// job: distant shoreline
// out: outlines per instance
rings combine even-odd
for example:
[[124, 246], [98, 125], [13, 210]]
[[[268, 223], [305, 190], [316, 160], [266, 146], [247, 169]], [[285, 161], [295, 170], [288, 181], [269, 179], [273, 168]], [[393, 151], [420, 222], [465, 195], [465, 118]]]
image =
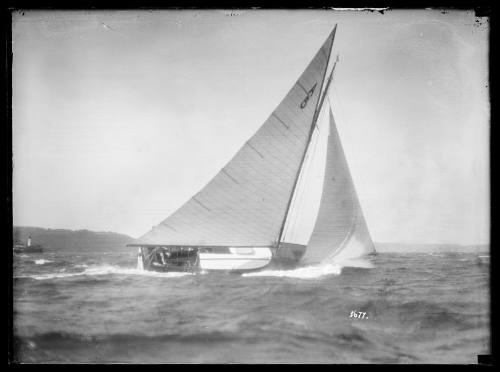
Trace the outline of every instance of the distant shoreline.
[[[66, 229], [47, 228], [28, 226], [13, 226], [13, 238], [24, 241], [31, 235], [34, 241], [56, 247], [64, 245], [66, 247], [74, 244], [68, 244], [79, 242], [78, 247], [83, 243], [89, 243], [94, 242], [98, 245], [124, 246], [135, 241], [136, 239], [125, 234], [117, 233], [109, 231], [93, 231], [85, 229], [74, 230]], [[470, 253], [489, 252], [490, 248], [489, 244], [464, 245], [458, 244], [418, 244], [374, 242], [376, 251], [380, 253], [432, 253], [453, 252]]]
[[52, 229], [47, 228], [20, 226], [13, 226], [13, 241], [26, 242], [30, 235], [34, 244], [40, 244], [46, 248], [70, 250], [96, 250], [117, 249], [122, 250], [126, 245], [135, 241], [135, 239], [124, 234], [109, 232], [98, 232], [87, 230]]
[[459, 244], [424, 244], [392, 243], [374, 242], [377, 252], [382, 253], [386, 252], [395, 253], [443, 253], [448, 252], [465, 253], [469, 253], [490, 252], [490, 244], [463, 245]]

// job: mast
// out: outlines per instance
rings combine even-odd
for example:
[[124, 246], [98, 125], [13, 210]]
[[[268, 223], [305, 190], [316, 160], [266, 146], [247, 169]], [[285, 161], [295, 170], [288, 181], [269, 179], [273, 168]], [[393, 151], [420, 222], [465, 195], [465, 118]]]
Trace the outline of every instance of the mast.
[[[331, 82], [333, 78], [333, 74], [337, 63], [338, 63], [339, 59], [339, 55], [337, 53], [337, 56], [328, 79], [325, 89], [321, 98], [320, 101], [318, 109], [318, 115], [322, 108], [324, 100], [326, 97]], [[315, 125], [317, 121], [318, 120], [316, 120]], [[309, 142], [308, 145], [309, 147]]]
[[[332, 27], [331, 31], [307, 66], [285, 96], [256, 132], [245, 143], [229, 161], [204, 187], [165, 219], [137, 240], [136, 244], [160, 246], [228, 246], [232, 247], [257, 246], [272, 247], [274, 252], [287, 213], [291, 215], [294, 208], [289, 206], [296, 201], [291, 201], [293, 189], [298, 177], [303, 178], [299, 168], [304, 168], [308, 157], [306, 150], [308, 143], [312, 150], [315, 134], [311, 134], [318, 112], [318, 106], [333, 62], [330, 58], [336, 27]], [[294, 193], [299, 194], [301, 182], [299, 181]]]
[[[276, 245], [277, 249], [276, 254], [279, 250], [279, 246], [283, 236], [285, 226], [290, 209], [292, 200], [297, 186], [299, 177], [312, 137], [321, 108], [331, 80], [332, 78], [333, 72], [338, 61], [338, 55], [336, 60], [326, 86], [325, 90], [321, 99], [317, 102], [310, 129], [306, 146], [302, 155], [300, 166], [297, 173], [287, 206], [285, 216], [283, 220], [282, 224]], [[329, 61], [337, 27], [337, 23], [332, 31], [333, 35], [325, 68], [325, 77]], [[323, 87], [325, 81], [324, 76], [321, 85], [320, 93]]]

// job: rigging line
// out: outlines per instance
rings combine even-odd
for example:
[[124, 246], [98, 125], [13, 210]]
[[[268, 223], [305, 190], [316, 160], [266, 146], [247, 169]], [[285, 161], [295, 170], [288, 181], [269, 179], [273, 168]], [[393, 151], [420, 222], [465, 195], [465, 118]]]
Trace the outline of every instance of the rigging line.
[[297, 190], [291, 208], [293, 212], [290, 221], [286, 224], [284, 237], [283, 240], [293, 240], [293, 230], [297, 228], [297, 222], [299, 219], [301, 209], [302, 210], [305, 200], [305, 192], [310, 184], [311, 180], [311, 173], [313, 168], [312, 159], [313, 157], [317, 156], [318, 146], [320, 139], [320, 128], [316, 124], [315, 138], [311, 141], [310, 150], [306, 156], [305, 162], [308, 161], [308, 163], [301, 173]]
[[[276, 244], [277, 248], [276, 253], [277, 254], [279, 250], [280, 241], [281, 241], [284, 229], [290, 208], [293, 197], [297, 184], [303, 162], [313, 134], [315, 125], [319, 113], [319, 109], [323, 103], [318, 102], [321, 100], [321, 94], [325, 81], [326, 74], [328, 67], [328, 63], [330, 58], [337, 27], [336, 24], [330, 35], [331, 39], [328, 56], [327, 62], [325, 65], [322, 77], [321, 85], [318, 94], [318, 98], [312, 120], [309, 132], [307, 143], [303, 153], [300, 165], [293, 186], [289, 199], [281, 227]], [[335, 63], [331, 74], [332, 74], [335, 67], [336, 63]], [[331, 81], [331, 75], [330, 76]]]
[[316, 123], [315, 130], [311, 143], [304, 160], [304, 167], [301, 172], [297, 188], [291, 207], [294, 212], [290, 221], [286, 228], [287, 235], [289, 235], [291, 229], [296, 228], [298, 219], [305, 200], [305, 191], [310, 183], [310, 177], [313, 167], [312, 158], [317, 156], [317, 148], [320, 138], [320, 128]]
[[318, 125], [318, 123], [323, 123], [326, 114], [322, 109], [315, 127], [314, 138], [312, 140], [304, 161], [304, 166], [301, 172], [296, 192], [290, 209], [292, 210], [290, 221], [286, 223], [285, 232], [283, 240], [292, 240], [294, 229], [296, 229], [298, 220], [304, 204], [306, 200], [305, 193], [311, 183], [311, 175], [314, 168], [314, 163], [312, 158], [316, 158], [318, 155], [319, 144], [322, 139], [321, 136], [323, 125]]
[[[291, 213], [290, 222], [286, 222], [285, 232], [283, 240], [285, 240], [285, 236], [289, 242], [294, 234], [290, 234], [297, 225], [297, 220], [299, 217], [299, 212], [302, 208], [305, 200], [304, 193], [308, 186], [310, 180], [307, 176], [311, 174], [312, 164], [310, 159], [306, 167], [306, 161], [312, 157], [317, 156], [317, 147], [320, 140], [320, 134], [321, 130], [318, 124], [326, 120], [327, 112], [324, 105], [322, 105], [314, 128], [316, 136], [311, 141], [310, 147], [307, 151], [303, 167], [299, 177], [299, 183], [290, 208], [293, 213]], [[324, 92], [323, 102], [325, 97], [331, 106], [327, 90], [333, 77], [334, 66], [331, 71], [328, 84]], [[302, 180], [306, 177], [304, 181]], [[338, 55], [337, 60], [338, 62]]]
[[[302, 165], [302, 169], [304, 172], [299, 172], [299, 182], [298, 187], [296, 191], [293, 196], [291, 205], [294, 206], [289, 208], [296, 213], [291, 213], [290, 222], [289, 224], [287, 218], [286, 223], [286, 230], [288, 236], [290, 231], [296, 224], [296, 219], [298, 218], [298, 214], [296, 211], [300, 210], [303, 203], [304, 198], [300, 198], [305, 188], [308, 180], [306, 179], [304, 186], [302, 188], [301, 181], [306, 174], [305, 172], [310, 172], [310, 168], [304, 170], [306, 160], [310, 155], [309, 148], [308, 148], [304, 159]], [[323, 105], [325, 97], [328, 98], [327, 94], [329, 86], [333, 78], [333, 73], [335, 69], [336, 64], [338, 61], [338, 55], [336, 61], [331, 71], [325, 88], [322, 96], [319, 110], [317, 114], [316, 121], [312, 131], [316, 133], [314, 148], [319, 140], [319, 128], [318, 124], [321, 115], [324, 119], [326, 114]], [[314, 156], [316, 149], [314, 149], [311, 156]], [[311, 147], [312, 137], [310, 142], [308, 147]], [[302, 192], [301, 194], [298, 193]]]
[[293, 195], [289, 210], [289, 216], [286, 220], [282, 238], [282, 241], [289, 241], [293, 240], [293, 236], [295, 235], [294, 230], [297, 226], [297, 221], [299, 217], [302, 206], [305, 199], [304, 192], [306, 190], [309, 179], [309, 175], [311, 171], [311, 159], [315, 154], [318, 141], [318, 128], [315, 124], [315, 129], [311, 141], [307, 150], [299, 176], [296, 189]]
[[[301, 208], [304, 191], [307, 180], [307, 175], [310, 168], [305, 166], [302, 170], [294, 196], [291, 203], [290, 209], [290, 213], [289, 217], [286, 222], [284, 231], [283, 236], [283, 241], [289, 240], [288, 241], [292, 240], [293, 232], [297, 225], [297, 221]], [[310, 157], [308, 153], [305, 158], [304, 162], [307, 162]]]

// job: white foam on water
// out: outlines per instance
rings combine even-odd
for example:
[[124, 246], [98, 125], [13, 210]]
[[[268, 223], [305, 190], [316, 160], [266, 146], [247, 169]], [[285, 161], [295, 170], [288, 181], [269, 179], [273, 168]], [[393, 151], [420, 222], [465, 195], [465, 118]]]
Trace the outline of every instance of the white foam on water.
[[56, 273], [52, 273], [54, 274], [34, 275], [22, 275], [13, 277], [16, 279], [21, 278], [29, 278], [39, 280], [43, 280], [57, 278], [71, 277], [72, 276], [82, 275], [82, 273], [70, 273], [66, 274]]
[[42, 259], [37, 259], [39, 260], [35, 260], [34, 263], [38, 265], [43, 265], [43, 264], [52, 262], [54, 261]]
[[317, 279], [329, 275], [340, 275], [342, 270], [342, 266], [332, 263], [328, 263], [312, 266], [302, 267], [294, 269], [288, 270], [265, 270], [258, 272], [242, 274], [242, 276], [247, 277], [283, 277], [303, 279]]
[[110, 266], [98, 266], [93, 268], [89, 268], [84, 271], [84, 275], [106, 275], [110, 274], [131, 275], [135, 275], [155, 277], [163, 277], [168, 278], [173, 277], [177, 277], [189, 275], [194, 275], [194, 273], [188, 272], [159, 272], [144, 270], [140, 270], [136, 268], [126, 268], [113, 266], [109, 265]]
[[284, 277], [303, 279], [315, 279], [330, 275], [340, 275], [344, 267], [353, 267], [370, 269], [376, 267], [369, 260], [362, 258], [357, 258], [355, 259], [347, 259], [340, 261], [330, 260], [332, 261], [327, 260], [317, 265], [313, 265], [294, 269], [284, 270], [265, 270], [257, 272], [242, 274], [242, 276], [249, 277], [261, 277], [265, 276]]
[[103, 266], [90, 267], [81, 272], [75, 273], [51, 273], [38, 275], [19, 276], [15, 278], [30, 278], [38, 280], [44, 280], [58, 278], [64, 278], [76, 276], [94, 276], [115, 274], [122, 275], [134, 275], [166, 278], [179, 277], [189, 275], [194, 275], [194, 273], [186, 272], [159, 272], [140, 270], [133, 268], [125, 268], [109, 265], [101, 265]]
[[350, 267], [361, 268], [370, 269], [375, 268], [375, 265], [369, 260], [365, 258], [355, 258], [351, 259], [347, 259], [340, 261], [334, 261], [331, 263], [337, 263], [335, 264], [340, 265], [343, 267]]

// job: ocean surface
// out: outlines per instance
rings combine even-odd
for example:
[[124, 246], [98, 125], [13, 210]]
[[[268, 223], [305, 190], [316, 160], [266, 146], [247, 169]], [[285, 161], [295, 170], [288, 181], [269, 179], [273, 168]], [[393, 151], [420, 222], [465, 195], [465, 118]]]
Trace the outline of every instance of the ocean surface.
[[[14, 254], [13, 307], [15, 357], [22, 363], [358, 363], [477, 363], [477, 354], [489, 354], [490, 342], [489, 309], [489, 260], [476, 254], [448, 253], [396, 254], [380, 253], [358, 267], [344, 267], [328, 264], [291, 270], [269, 270], [250, 274], [204, 273], [200, 274], [143, 272], [136, 269], [136, 250], [123, 248], [119, 250], [77, 252], [48, 250], [39, 254]], [[365, 313], [364, 318], [351, 316], [352, 311]]]

